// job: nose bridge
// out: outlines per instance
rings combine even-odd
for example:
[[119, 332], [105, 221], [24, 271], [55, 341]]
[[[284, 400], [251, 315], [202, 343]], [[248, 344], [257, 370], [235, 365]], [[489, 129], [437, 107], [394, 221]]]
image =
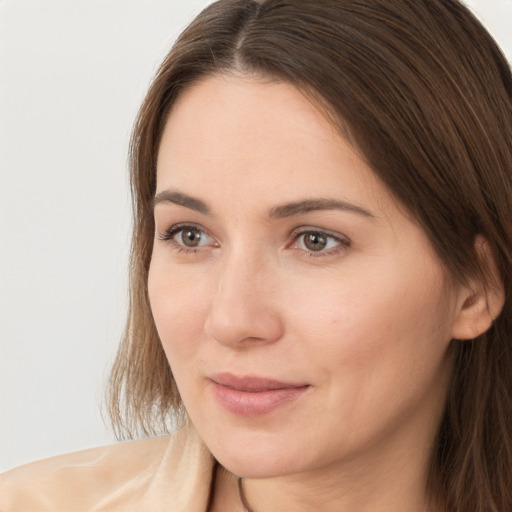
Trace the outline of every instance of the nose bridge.
[[221, 295], [224, 290], [228, 296], [230, 292], [239, 293], [247, 293], [251, 295], [264, 283], [270, 273], [269, 265], [261, 252], [250, 247], [234, 247], [224, 260], [218, 284], [218, 294]]
[[205, 326], [208, 334], [222, 344], [237, 345], [244, 341], [274, 341], [279, 338], [281, 334], [282, 324], [275, 298], [274, 289], [275, 285], [273, 277], [274, 271], [272, 265], [259, 251], [244, 247], [232, 249], [219, 263], [217, 287], [211, 302], [211, 307]]

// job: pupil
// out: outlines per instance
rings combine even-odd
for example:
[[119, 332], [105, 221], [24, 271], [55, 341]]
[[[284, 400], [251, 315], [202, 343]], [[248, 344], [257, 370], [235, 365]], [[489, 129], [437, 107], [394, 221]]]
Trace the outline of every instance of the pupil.
[[200, 233], [196, 230], [189, 230], [183, 233], [182, 239], [184, 244], [185, 245], [189, 247], [194, 247], [198, 245], [201, 237]]
[[305, 244], [307, 248], [313, 251], [319, 251], [325, 248], [327, 244], [327, 240], [326, 236], [320, 234], [314, 233], [309, 233], [305, 238]]

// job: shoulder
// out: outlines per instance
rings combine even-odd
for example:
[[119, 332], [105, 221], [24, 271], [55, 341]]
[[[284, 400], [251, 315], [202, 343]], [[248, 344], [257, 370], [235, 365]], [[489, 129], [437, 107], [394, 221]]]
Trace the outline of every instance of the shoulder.
[[169, 508], [170, 502], [187, 503], [193, 496], [177, 495], [185, 482], [197, 494], [210, 492], [206, 481], [211, 473], [212, 459], [202, 442], [188, 429], [182, 429], [169, 436], [120, 443], [54, 457], [21, 466], [0, 475], [0, 511], [5, 512], [23, 511], [39, 512], [119, 510], [159, 510], [165, 500], [167, 509], [173, 512], [179, 508]]

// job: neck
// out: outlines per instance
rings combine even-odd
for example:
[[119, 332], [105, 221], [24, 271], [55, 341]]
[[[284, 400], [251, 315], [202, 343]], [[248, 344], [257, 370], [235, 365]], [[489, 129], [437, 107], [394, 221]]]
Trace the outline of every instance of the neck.
[[388, 468], [388, 474], [384, 475], [374, 471], [357, 471], [341, 473], [337, 468], [331, 478], [325, 470], [320, 474], [296, 475], [273, 479], [243, 480], [243, 493], [250, 512], [278, 512], [284, 510], [293, 510], [297, 512], [310, 512], [318, 510], [325, 512], [395, 512], [399, 510], [413, 510], [417, 512], [434, 512], [428, 501], [424, 483], [426, 479], [424, 474], [413, 474], [409, 468]]

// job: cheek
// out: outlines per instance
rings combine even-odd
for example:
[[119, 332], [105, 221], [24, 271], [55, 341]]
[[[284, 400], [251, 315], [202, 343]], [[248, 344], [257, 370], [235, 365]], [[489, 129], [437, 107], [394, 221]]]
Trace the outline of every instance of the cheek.
[[338, 281], [333, 280], [318, 288], [316, 293], [296, 293], [289, 297], [291, 304], [288, 325], [292, 326], [296, 339], [303, 342], [304, 357], [325, 369], [331, 379], [352, 377], [362, 387], [374, 380], [379, 381], [385, 386], [387, 382], [401, 382], [405, 376], [413, 380], [414, 372], [433, 372], [442, 359], [450, 341], [450, 320], [453, 310], [449, 292], [435, 268], [421, 276], [406, 273], [399, 267], [394, 273], [389, 265], [386, 273], [369, 270], [363, 274], [347, 275]]
[[[313, 421], [319, 413], [329, 430], [329, 435], [336, 436], [338, 432], [344, 432], [343, 439], [339, 439], [339, 444], [359, 446], [361, 442], [372, 438], [380, 431], [387, 432], [414, 415], [427, 403], [442, 403], [449, 369], [446, 355], [449, 342], [449, 320], [451, 307], [443, 286], [438, 286], [430, 276], [419, 283], [417, 279], [397, 273], [391, 281], [369, 272], [366, 279], [345, 277], [343, 282], [326, 286], [322, 295], [306, 295], [301, 301], [298, 296], [294, 297], [293, 316], [290, 320], [302, 361], [307, 361], [314, 374], [318, 388], [326, 392], [319, 395], [321, 413], [316, 409], [309, 420]], [[436, 417], [437, 411], [429, 410], [430, 419]]]
[[176, 363], [193, 358], [204, 335], [204, 326], [210, 302], [210, 295], [207, 289], [207, 279], [203, 276], [195, 276], [167, 264], [157, 253], [151, 263], [148, 278], [148, 291], [151, 309], [157, 330], [165, 352], [171, 366], [179, 367]]

